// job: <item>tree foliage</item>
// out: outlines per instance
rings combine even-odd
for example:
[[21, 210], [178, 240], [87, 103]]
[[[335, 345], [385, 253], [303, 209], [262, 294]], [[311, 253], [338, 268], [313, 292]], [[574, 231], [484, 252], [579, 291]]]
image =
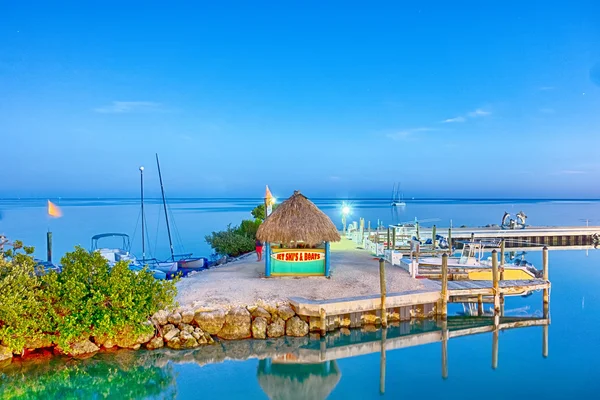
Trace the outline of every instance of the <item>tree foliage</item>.
[[63, 268], [62, 273], [50, 272], [38, 278], [35, 272], [36, 263], [30, 255], [18, 253], [0, 254], [0, 342], [14, 351], [21, 351], [29, 340], [54, 343], [67, 350], [74, 341], [95, 336], [114, 338], [124, 331], [139, 335], [149, 327], [143, 324], [154, 312], [173, 305], [176, 292], [175, 281], [156, 281], [148, 270], [137, 272], [129, 270], [127, 263], [121, 262], [110, 268], [107, 261], [97, 252], [90, 253], [78, 246], [74, 251], [65, 255], [61, 261]]
[[225, 255], [233, 257], [252, 251], [255, 247], [255, 238], [243, 233], [240, 229], [240, 227], [232, 227], [230, 223], [225, 231], [221, 231], [213, 232], [205, 237], [206, 242], [213, 248], [216, 254], [221, 255]]
[[[264, 221], [266, 217], [264, 216], [266, 215], [265, 210], [265, 204], [263, 203], [264, 204], [260, 204], [254, 208], [251, 212], [252, 216], [256, 219], [263, 221]], [[272, 210], [273, 212], [277, 208], [278, 204], [273, 204], [272, 206]]]

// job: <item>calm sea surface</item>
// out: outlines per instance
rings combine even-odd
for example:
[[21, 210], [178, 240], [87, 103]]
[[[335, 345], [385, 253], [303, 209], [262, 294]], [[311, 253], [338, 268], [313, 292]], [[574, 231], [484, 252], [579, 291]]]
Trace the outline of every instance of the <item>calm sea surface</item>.
[[[499, 339], [498, 368], [492, 369], [492, 333], [452, 338], [448, 344], [448, 378], [442, 379], [441, 344], [437, 343], [386, 351], [385, 396], [390, 398], [411, 397], [463, 399], [499, 398], [598, 398], [600, 361], [600, 251], [591, 250], [551, 251], [550, 256], [550, 277], [552, 281], [548, 358], [542, 357], [542, 327], [534, 327], [501, 331]], [[305, 338], [301, 341], [248, 344], [199, 349], [188, 353], [116, 351], [100, 354], [89, 360], [80, 361], [57, 358], [39, 363], [32, 362], [0, 370], [0, 398], [264, 398], [380, 398], [380, 352], [309, 365], [277, 362], [282, 353], [267, 359], [230, 360], [250, 356], [259, 346], [288, 347], [291, 355], [318, 353], [319, 341]], [[53, 230], [55, 260], [78, 244], [89, 248], [91, 235], [107, 232], [122, 232], [132, 235], [133, 253], [141, 253], [139, 206], [137, 200], [63, 199], [59, 202], [64, 214], [63, 218], [50, 220], [46, 217], [45, 200], [0, 200], [0, 233], [36, 247], [36, 257], [45, 257], [45, 231]], [[385, 224], [415, 220], [437, 220], [422, 225], [455, 226], [475, 226], [499, 223], [504, 211], [514, 214], [522, 210], [529, 216], [528, 223], [535, 225], [586, 225], [600, 225], [600, 201], [456, 201], [450, 200], [408, 201], [405, 209], [391, 210], [387, 200], [353, 200], [351, 220], [363, 217], [374, 226], [379, 218]], [[204, 240], [204, 235], [250, 217], [250, 210], [261, 200], [245, 199], [187, 199], [170, 201], [171, 217], [175, 224], [175, 250], [208, 256], [211, 250]], [[152, 253], [160, 259], [168, 256], [166, 230], [160, 202], [151, 200], [147, 205], [148, 242]], [[526, 298], [516, 297], [506, 299], [506, 315], [541, 316], [541, 293]], [[421, 322], [388, 329], [388, 338], [419, 332], [436, 331], [435, 323]], [[316, 204], [341, 226], [341, 200], [315, 200]], [[381, 338], [381, 332], [352, 336], [352, 340], [368, 343]], [[541, 253], [529, 252], [525, 257], [537, 267], [541, 262]], [[327, 347], [341, 345], [348, 339], [331, 337]], [[461, 305], [453, 305], [450, 312], [462, 312]]]

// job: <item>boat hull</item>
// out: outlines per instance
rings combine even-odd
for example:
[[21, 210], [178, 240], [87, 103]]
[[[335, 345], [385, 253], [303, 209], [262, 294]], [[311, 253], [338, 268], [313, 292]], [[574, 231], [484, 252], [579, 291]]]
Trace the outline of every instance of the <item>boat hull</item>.
[[178, 263], [178, 268], [182, 270], [189, 271], [195, 271], [205, 269], [207, 268], [207, 263], [205, 258], [190, 258], [192, 259], [187, 259], [179, 260]]

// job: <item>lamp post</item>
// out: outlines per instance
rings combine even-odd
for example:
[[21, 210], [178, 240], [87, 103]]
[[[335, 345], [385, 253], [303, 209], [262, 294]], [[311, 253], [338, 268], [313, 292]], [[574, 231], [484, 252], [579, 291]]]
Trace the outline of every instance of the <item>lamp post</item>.
[[343, 230], [343, 234], [347, 233], [346, 232], [347, 217], [350, 213], [350, 207], [346, 205], [343, 205], [342, 208], [342, 218]]

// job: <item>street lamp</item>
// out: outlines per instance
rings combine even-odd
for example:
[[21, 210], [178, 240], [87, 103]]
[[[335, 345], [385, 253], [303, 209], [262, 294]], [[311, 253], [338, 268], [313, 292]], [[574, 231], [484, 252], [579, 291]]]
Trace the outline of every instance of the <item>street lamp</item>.
[[347, 233], [346, 232], [346, 223], [347, 223], [346, 219], [350, 212], [351, 211], [349, 206], [344, 204], [342, 206], [342, 216], [343, 230], [343, 234]]

